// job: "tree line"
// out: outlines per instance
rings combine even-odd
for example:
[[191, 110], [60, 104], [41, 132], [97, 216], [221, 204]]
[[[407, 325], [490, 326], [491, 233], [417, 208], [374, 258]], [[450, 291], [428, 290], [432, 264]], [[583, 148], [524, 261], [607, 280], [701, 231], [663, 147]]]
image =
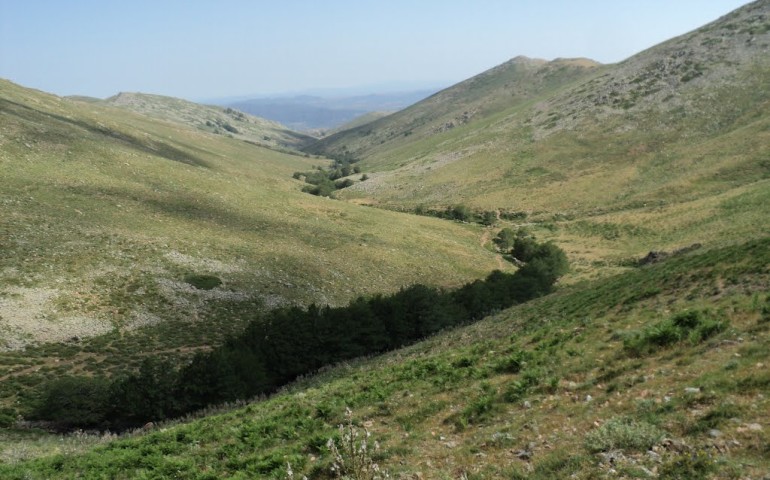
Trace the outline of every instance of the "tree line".
[[471, 282], [455, 290], [445, 290], [419, 284], [404, 288], [394, 294], [359, 297], [343, 308], [311, 305], [307, 308], [291, 307], [274, 310], [251, 322], [244, 331], [209, 352], [196, 354], [189, 363], [179, 368], [155, 359], [146, 359], [138, 372], [117, 378], [65, 377], [48, 384], [43, 390], [29, 418], [48, 421], [60, 429], [87, 428], [125, 429], [140, 426], [147, 422], [180, 416], [207, 406], [271, 393], [299, 376], [311, 373], [324, 366], [352, 358], [385, 352], [417, 341], [444, 329], [469, 323], [493, 312], [550, 293], [557, 279], [569, 268], [564, 251], [551, 243], [540, 244], [527, 240], [526, 263], [512, 275], [496, 270], [484, 279]]

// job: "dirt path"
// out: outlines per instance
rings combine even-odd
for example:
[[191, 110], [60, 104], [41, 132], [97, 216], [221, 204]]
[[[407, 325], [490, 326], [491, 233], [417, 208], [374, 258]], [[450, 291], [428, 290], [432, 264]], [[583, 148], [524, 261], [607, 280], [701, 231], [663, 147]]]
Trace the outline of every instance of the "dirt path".
[[[480, 239], [480, 247], [485, 248], [487, 244], [491, 241], [491, 237], [492, 231], [488, 228], [484, 230]], [[506, 263], [501, 254], [496, 254], [495, 256], [498, 267], [497, 268], [502, 271], [506, 268]]]

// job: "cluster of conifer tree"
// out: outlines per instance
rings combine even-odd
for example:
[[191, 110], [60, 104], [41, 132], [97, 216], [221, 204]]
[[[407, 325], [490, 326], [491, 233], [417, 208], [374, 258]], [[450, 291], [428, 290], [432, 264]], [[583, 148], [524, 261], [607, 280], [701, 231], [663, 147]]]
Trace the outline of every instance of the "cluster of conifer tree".
[[274, 310], [251, 322], [244, 331], [210, 352], [197, 354], [188, 365], [176, 369], [157, 361], [147, 360], [136, 374], [112, 380], [69, 377], [50, 384], [42, 394], [33, 417], [51, 421], [62, 428], [102, 428], [123, 429], [191, 412], [214, 404], [268, 394], [296, 378], [342, 360], [379, 353], [417, 341], [446, 328], [466, 324], [496, 311], [547, 294], [568, 266], [564, 252], [551, 243], [530, 245], [523, 267], [512, 274], [495, 271], [485, 279], [471, 282], [456, 290], [448, 291], [418, 284], [401, 290], [394, 294], [360, 298], [343, 307], [320, 307], [313, 305], [306, 309], [296, 307]]

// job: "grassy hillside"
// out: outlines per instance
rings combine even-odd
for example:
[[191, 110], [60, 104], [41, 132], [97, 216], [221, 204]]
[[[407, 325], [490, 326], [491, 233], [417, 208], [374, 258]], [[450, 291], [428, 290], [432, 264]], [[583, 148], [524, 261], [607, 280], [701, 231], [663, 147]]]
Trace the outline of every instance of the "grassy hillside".
[[202, 130], [255, 143], [260, 146], [283, 149], [298, 149], [314, 140], [311, 136], [295, 132], [276, 122], [257, 117], [229, 108], [199, 104], [176, 98], [148, 94], [123, 92], [105, 100], [106, 104], [122, 107], [151, 117], [192, 126]]
[[704, 252], [695, 252], [609, 278], [573, 286], [533, 302], [509, 309], [470, 327], [450, 331], [422, 343], [381, 357], [344, 364], [298, 383], [270, 399], [202, 419], [168, 425], [124, 439], [84, 435], [55, 443], [56, 455], [24, 461], [54, 447], [53, 442], [25, 432], [4, 440], [2, 475], [6, 478], [286, 478], [289, 463], [296, 477], [331, 478], [332, 458], [326, 446], [328, 438], [341, 439], [336, 426], [347, 423], [345, 408], [351, 408], [353, 428], [361, 435], [369, 431], [369, 455], [395, 478], [536, 478], [762, 478], [770, 469], [770, 404], [767, 397], [770, 308], [767, 287], [770, 277], [770, 241], [762, 240]]
[[[640, 256], [652, 249], [674, 249], [695, 243], [723, 244], [737, 237], [753, 237], [767, 233], [760, 205], [769, 201], [770, 99], [766, 86], [770, 77], [770, 2], [764, 0], [752, 3], [707, 26], [654, 47], [616, 65], [599, 66], [563, 61], [547, 63], [516, 59], [440, 93], [408, 109], [368, 125], [334, 135], [315, 144], [316, 151], [357, 156], [370, 178], [343, 191], [342, 197], [394, 209], [431, 208], [461, 203], [478, 209], [527, 214], [518, 222], [566, 245], [587, 275], [597, 266], [618, 266], [631, 256]], [[471, 105], [489, 105], [477, 110]]]
[[147, 355], [184, 357], [215, 343], [265, 309], [287, 304], [328, 303], [336, 306], [362, 294], [393, 291], [414, 282], [447, 287], [482, 277], [501, 265], [498, 257], [482, 245], [480, 228], [362, 207], [300, 193], [301, 182], [291, 179], [291, 173], [321, 161], [283, 153], [96, 103], [72, 101], [26, 89], [2, 80], [0, 84], [0, 166], [4, 176], [0, 188], [0, 370], [2, 403], [9, 406], [30, 387], [68, 372], [113, 372], [135, 367]]
[[587, 59], [558, 59], [552, 62], [520, 56], [472, 78], [437, 93], [410, 107], [373, 122], [331, 135], [308, 147], [308, 151], [336, 156], [348, 152], [355, 157], [371, 161], [370, 157], [449, 131], [506, 109], [528, 103], [540, 95], [552, 93], [565, 84], [591, 75], [599, 64]]
[[[588, 60], [539, 61], [519, 57], [395, 114], [320, 140], [311, 151], [359, 161], [370, 179], [334, 193], [346, 202], [304, 194], [292, 172], [306, 172], [327, 161], [261, 147], [251, 139], [205, 132], [198, 122], [211, 112], [162, 98], [134, 97], [151, 116], [91, 100], [63, 99], [0, 81], [0, 328], [0, 478], [332, 478], [335, 459], [328, 439], [350, 463], [351, 431], [369, 439], [364, 459], [376, 462], [394, 478], [448, 479], [763, 478], [770, 472], [770, 344], [770, 247], [766, 213], [770, 198], [770, 58], [770, 0], [760, 0], [700, 29], [614, 65], [600, 66]], [[136, 370], [145, 358], [169, 359], [181, 366], [276, 306], [316, 302], [341, 305], [360, 295], [387, 294], [414, 282], [448, 288], [513, 265], [494, 252], [491, 238], [506, 225], [566, 248], [573, 270], [554, 293], [376, 358], [359, 358], [299, 379], [273, 396], [216, 409], [126, 435], [78, 433], [61, 437], [15, 421], [47, 382], [70, 374], [108, 377]], [[450, 206], [498, 212], [495, 228], [398, 212]], [[652, 257], [664, 259], [641, 267], [638, 260], [650, 250], [666, 250]], [[280, 346], [279, 336], [256, 331], [253, 338]]]

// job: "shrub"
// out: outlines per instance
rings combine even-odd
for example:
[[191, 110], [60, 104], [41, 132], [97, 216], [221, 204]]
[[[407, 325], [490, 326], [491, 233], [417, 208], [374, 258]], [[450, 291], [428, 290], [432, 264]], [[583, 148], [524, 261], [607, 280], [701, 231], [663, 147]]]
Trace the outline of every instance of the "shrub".
[[490, 416], [494, 409], [496, 392], [494, 388], [490, 385], [485, 383], [482, 386], [480, 395], [466, 406], [461, 412], [462, 420], [462, 424], [477, 424], [487, 420]]
[[459, 204], [452, 207], [448, 213], [452, 219], [459, 221], [471, 221], [473, 218], [473, 214], [471, 210], [467, 206]]
[[516, 237], [516, 233], [512, 229], [508, 228], [503, 228], [497, 235], [493, 241], [497, 246], [499, 250], [503, 252], [507, 252], [511, 250], [515, 242]]
[[346, 413], [347, 424], [339, 426], [340, 439], [329, 438], [327, 446], [333, 458], [332, 470], [336, 478], [356, 480], [376, 480], [389, 478], [387, 471], [382, 471], [371, 455], [379, 450], [379, 445], [376, 441], [370, 446], [370, 432], [365, 428], [359, 428], [352, 423], [352, 412], [348, 409]]
[[766, 322], [770, 322], [770, 295], [768, 295], [765, 300], [765, 304], [762, 306], [761, 311], [761, 321]]
[[517, 235], [514, 242], [512, 253], [515, 258], [523, 262], [528, 262], [533, 259], [536, 254], [537, 247], [538, 245], [534, 238], [525, 236]]
[[693, 452], [687, 452], [674, 456], [666, 461], [659, 469], [659, 479], [684, 480], [699, 480], [707, 477], [716, 471], [717, 467], [716, 461], [706, 452], [702, 450], [698, 450]]
[[343, 189], [351, 186], [355, 183], [350, 179], [343, 179], [345, 180], [340, 180], [334, 183], [336, 189]]
[[494, 225], [497, 220], [497, 216], [496, 212], [492, 211], [484, 211], [482, 215], [481, 222], [483, 224], [489, 226]]
[[223, 128], [229, 132], [236, 134], [240, 132], [234, 127], [228, 123], [223, 124]]
[[686, 310], [678, 313], [670, 318], [649, 327], [643, 331], [639, 332], [624, 340], [624, 348], [629, 354], [639, 355], [650, 352], [657, 347], [666, 347], [687, 339], [692, 343], [696, 344], [712, 336], [725, 330], [727, 326], [727, 322], [712, 318], [707, 311]]
[[663, 437], [663, 432], [653, 425], [626, 417], [616, 417], [609, 420], [602, 425], [587, 434], [584, 443], [585, 448], [592, 453], [615, 450], [632, 451], [647, 451]]
[[8, 428], [14, 425], [16, 421], [17, 417], [17, 412], [13, 408], [9, 408], [5, 407], [6, 408], [0, 408], [0, 428]]
[[496, 373], [510, 373], [512, 374], [519, 373], [526, 360], [527, 356], [523, 351], [517, 351], [507, 355], [496, 362], [493, 368]]

